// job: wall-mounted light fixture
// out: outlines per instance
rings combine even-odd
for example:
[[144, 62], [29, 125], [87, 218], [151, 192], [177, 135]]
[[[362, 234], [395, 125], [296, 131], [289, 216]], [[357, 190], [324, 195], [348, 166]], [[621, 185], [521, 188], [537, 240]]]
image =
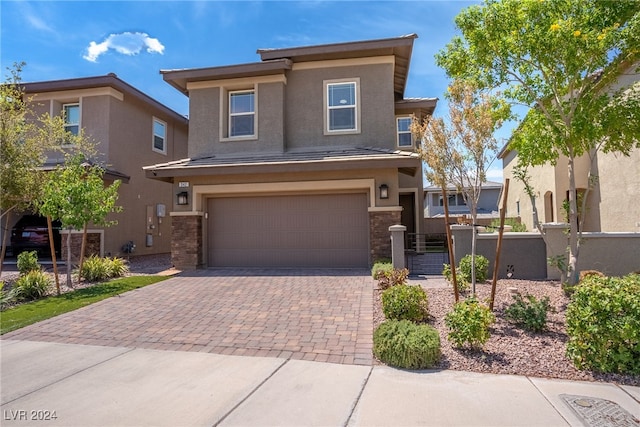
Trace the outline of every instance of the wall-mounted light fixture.
[[187, 205], [188, 203], [188, 192], [179, 192], [181, 193], [177, 193], [177, 205]]
[[384, 184], [381, 184], [379, 187], [379, 195], [380, 199], [388, 199], [389, 197], [388, 189], [388, 185]]

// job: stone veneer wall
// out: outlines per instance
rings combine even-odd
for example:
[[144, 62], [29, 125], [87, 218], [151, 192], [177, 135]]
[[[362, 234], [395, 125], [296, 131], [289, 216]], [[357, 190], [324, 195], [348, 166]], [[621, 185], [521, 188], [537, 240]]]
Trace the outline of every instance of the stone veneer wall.
[[389, 227], [393, 225], [401, 224], [401, 211], [369, 211], [370, 233], [370, 238], [371, 260], [372, 263], [379, 259], [384, 258], [391, 259], [392, 254]]
[[[89, 232], [87, 235], [85, 250], [85, 258], [94, 255], [100, 256], [101, 240], [101, 233], [93, 233]], [[83, 233], [71, 233], [71, 249], [72, 261], [77, 262], [79, 259], [81, 251], [82, 239]], [[61, 233], [61, 259], [66, 260], [67, 258], [67, 233]]]
[[179, 269], [195, 269], [203, 266], [203, 252], [202, 245], [203, 241], [202, 230], [202, 215], [191, 215], [183, 216], [179, 216], [172, 216], [172, 229], [171, 250], [172, 262], [175, 267]]

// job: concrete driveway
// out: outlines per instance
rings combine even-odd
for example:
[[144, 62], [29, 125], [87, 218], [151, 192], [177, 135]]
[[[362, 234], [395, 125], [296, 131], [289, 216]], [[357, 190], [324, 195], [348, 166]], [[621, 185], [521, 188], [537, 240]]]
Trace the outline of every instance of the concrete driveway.
[[160, 283], [133, 291], [4, 335], [3, 339], [53, 342], [73, 344], [215, 353], [228, 355], [263, 356], [345, 364], [372, 365], [373, 282], [367, 270], [234, 270], [202, 270], [185, 273]]

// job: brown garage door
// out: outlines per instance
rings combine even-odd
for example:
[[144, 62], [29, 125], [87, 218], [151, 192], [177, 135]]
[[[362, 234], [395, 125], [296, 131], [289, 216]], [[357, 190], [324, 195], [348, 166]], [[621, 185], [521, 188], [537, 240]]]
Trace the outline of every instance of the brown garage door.
[[368, 231], [367, 194], [329, 194], [324, 195], [266, 196], [227, 198], [213, 198], [208, 200], [208, 266], [259, 267], [368, 267]]

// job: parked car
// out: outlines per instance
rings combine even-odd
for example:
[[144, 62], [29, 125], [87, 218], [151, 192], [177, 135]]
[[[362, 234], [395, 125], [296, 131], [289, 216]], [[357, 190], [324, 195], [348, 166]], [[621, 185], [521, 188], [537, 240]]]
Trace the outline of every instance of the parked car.
[[[37, 250], [39, 256], [51, 256], [49, 240], [48, 227], [46, 218], [38, 215], [24, 215], [15, 225], [12, 230], [11, 237], [11, 245], [13, 253], [16, 257], [20, 252]], [[61, 226], [60, 221], [52, 221], [54, 246], [56, 254], [60, 255], [61, 241], [60, 230]]]

